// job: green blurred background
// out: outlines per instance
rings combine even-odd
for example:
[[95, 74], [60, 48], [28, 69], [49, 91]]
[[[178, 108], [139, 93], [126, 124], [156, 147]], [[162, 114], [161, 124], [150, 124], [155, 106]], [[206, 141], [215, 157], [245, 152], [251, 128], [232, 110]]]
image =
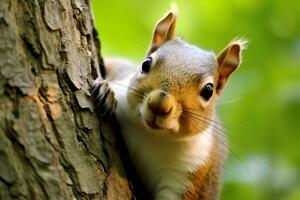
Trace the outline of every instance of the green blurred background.
[[229, 41], [238, 36], [242, 36], [249, 39], [248, 47], [243, 54], [244, 61], [239, 69], [232, 77], [217, 107], [220, 116], [226, 127], [229, 136], [230, 150], [230, 156], [226, 164], [224, 183], [221, 200], [300, 200], [300, 194], [300, 1], [263, 0], [232, 0], [228, 1], [214, 0], [207, 1], [193, 0], [170, 1], [154, 0], [150, 1], [140, 0], [92, 0], [95, 18], [102, 45], [102, 53], [104, 57], [117, 56], [125, 57], [141, 63], [148, 47], [155, 22], [166, 13], [170, 6], [170, 2], [177, 2], [179, 13], [177, 25], [177, 35], [202, 48], [219, 52]]

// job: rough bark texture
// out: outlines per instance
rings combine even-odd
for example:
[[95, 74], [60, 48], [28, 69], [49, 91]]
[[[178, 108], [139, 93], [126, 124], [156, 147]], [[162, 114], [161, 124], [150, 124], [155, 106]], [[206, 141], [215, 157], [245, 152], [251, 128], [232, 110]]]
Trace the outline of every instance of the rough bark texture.
[[91, 16], [89, 1], [85, 0], [0, 0], [0, 199], [130, 199], [134, 198], [120, 158], [120, 152], [114, 135], [109, 125], [99, 121], [93, 112], [93, 107], [90, 100], [89, 81], [98, 76], [101, 63], [99, 51], [100, 46]]

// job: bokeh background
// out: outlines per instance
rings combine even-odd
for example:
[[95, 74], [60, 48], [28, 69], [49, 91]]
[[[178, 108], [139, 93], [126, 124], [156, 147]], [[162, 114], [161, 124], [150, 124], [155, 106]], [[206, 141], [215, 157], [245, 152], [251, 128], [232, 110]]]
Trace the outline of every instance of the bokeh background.
[[240, 68], [232, 77], [217, 106], [219, 114], [226, 127], [229, 136], [230, 156], [226, 164], [222, 200], [300, 200], [300, 194], [300, 1], [264, 0], [230, 0], [226, 1], [216, 0], [177, 0], [171, 1], [153, 0], [149, 1], [141, 0], [92, 0], [96, 24], [101, 40], [103, 58], [110, 56], [122, 56], [141, 63], [148, 47], [155, 22], [167, 12], [171, 2], [177, 2], [179, 13], [177, 25], [177, 35], [202, 48], [218, 52], [235, 37], [244, 37], [249, 39], [248, 49], [243, 52], [243, 62]]

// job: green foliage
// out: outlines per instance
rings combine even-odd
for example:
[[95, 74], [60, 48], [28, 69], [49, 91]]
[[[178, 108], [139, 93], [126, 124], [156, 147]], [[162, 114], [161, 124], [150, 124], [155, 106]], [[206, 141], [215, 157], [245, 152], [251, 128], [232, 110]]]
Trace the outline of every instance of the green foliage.
[[[188, 1], [178, 0], [179, 15], [177, 26], [177, 34], [189, 42], [197, 45], [205, 49], [219, 51], [233, 38], [242, 36], [249, 39], [249, 44], [243, 55], [244, 62], [241, 67], [232, 77], [217, 107], [219, 113], [229, 135], [230, 150], [231, 154], [226, 166], [222, 199], [234, 200], [238, 199], [248, 200], [252, 199], [293, 200], [300, 199], [300, 137], [300, 1], [262, 0], [232, 0], [228, 1], [214, 0], [192, 0]], [[106, 56], [117, 55], [127, 57], [138, 62], [142, 61], [149, 43], [154, 24], [169, 8], [172, 1], [118, 0], [107, 1], [101, 0], [92, 0], [97, 27], [102, 43], [102, 53]]]

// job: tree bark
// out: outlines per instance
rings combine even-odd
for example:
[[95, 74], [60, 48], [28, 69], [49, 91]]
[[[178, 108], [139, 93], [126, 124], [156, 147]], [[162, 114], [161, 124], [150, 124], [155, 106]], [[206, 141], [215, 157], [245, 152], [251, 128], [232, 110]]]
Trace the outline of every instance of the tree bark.
[[89, 1], [83, 0], [0, 0], [0, 199], [118, 199], [125, 200], [134, 198], [134, 196], [121, 160], [121, 148], [109, 124], [99, 121], [93, 111], [93, 105], [90, 98], [89, 81], [98, 77], [102, 60], [99, 52], [100, 46], [93, 23]]

